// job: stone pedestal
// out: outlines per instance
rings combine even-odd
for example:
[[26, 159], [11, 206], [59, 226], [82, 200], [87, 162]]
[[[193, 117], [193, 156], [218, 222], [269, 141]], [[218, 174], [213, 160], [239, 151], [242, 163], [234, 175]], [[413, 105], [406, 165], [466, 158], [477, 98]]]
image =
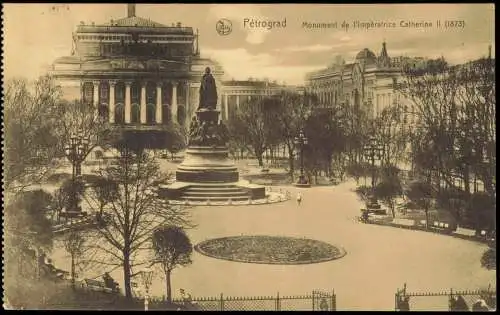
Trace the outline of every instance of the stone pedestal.
[[159, 185], [159, 195], [169, 199], [205, 202], [214, 201], [233, 201], [265, 198], [265, 187], [250, 184], [244, 181], [240, 181], [238, 170], [229, 156], [224, 133], [223, 126], [219, 124], [219, 111], [212, 109], [201, 109], [196, 112], [196, 121], [194, 118], [191, 126], [190, 143], [186, 151], [184, 161], [180, 164], [176, 173], [176, 181], [170, 185]]

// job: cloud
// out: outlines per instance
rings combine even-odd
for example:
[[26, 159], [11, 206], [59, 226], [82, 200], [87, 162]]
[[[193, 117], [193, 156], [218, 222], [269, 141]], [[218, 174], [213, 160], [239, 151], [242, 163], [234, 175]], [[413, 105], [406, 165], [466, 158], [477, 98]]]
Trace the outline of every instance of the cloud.
[[246, 33], [246, 42], [253, 45], [262, 44], [270, 32], [271, 31], [263, 28], [245, 28], [242, 21], [246, 18], [252, 18], [258, 20], [270, 20], [265, 16], [264, 16], [258, 6], [249, 4], [235, 4], [221, 5], [217, 4], [212, 6], [209, 10], [208, 17], [215, 17], [216, 20], [224, 18], [232, 21], [233, 27], [239, 25]]
[[291, 46], [280, 48], [275, 48], [274, 51], [280, 51], [299, 52], [319, 52], [332, 50], [334, 47], [333, 45], [329, 45], [315, 44], [315, 45], [295, 46]]
[[270, 54], [266, 53], [251, 54], [245, 48], [230, 49], [220, 50], [222, 49], [202, 48], [202, 54], [206, 57], [211, 58], [219, 62], [224, 68], [226, 79], [235, 79], [244, 80], [250, 77], [262, 79], [267, 78], [281, 82], [285, 81], [289, 84], [303, 84], [305, 73], [320, 69], [324, 65], [302, 66], [297, 66], [277, 65], [276, 57]]

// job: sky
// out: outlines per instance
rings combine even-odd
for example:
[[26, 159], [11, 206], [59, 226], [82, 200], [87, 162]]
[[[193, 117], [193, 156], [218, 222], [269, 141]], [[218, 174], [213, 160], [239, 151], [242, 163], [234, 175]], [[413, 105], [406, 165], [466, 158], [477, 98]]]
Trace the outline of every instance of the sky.
[[[488, 55], [488, 45], [492, 45], [492, 55], [495, 56], [494, 4], [364, 4], [360, 5], [316, 4], [136, 4], [136, 15], [167, 25], [178, 22], [199, 30], [201, 56], [214, 59], [223, 66], [227, 79], [246, 79], [251, 78], [275, 80], [289, 84], [303, 84], [306, 73], [323, 68], [334, 62], [336, 56], [342, 56], [347, 63], [353, 62], [356, 54], [366, 47], [378, 55], [381, 50], [382, 42], [386, 42], [389, 56], [400, 56], [445, 57], [450, 63], [459, 63]], [[33, 79], [44, 73], [45, 69], [58, 57], [71, 55], [72, 33], [80, 22], [101, 24], [127, 16], [127, 4], [11, 4], [2, 5], [4, 21], [4, 77], [23, 76]], [[286, 21], [286, 27], [270, 29], [245, 26], [244, 19], [264, 21]], [[396, 27], [354, 28], [354, 21], [396, 23]], [[222, 36], [216, 30], [216, 22], [223, 18], [232, 22], [232, 33]], [[303, 23], [337, 23], [337, 28], [314, 29], [303, 27]], [[431, 22], [433, 27], [401, 27], [401, 21]], [[444, 28], [446, 21], [458, 21], [463, 27]], [[350, 25], [349, 30], [341, 27], [344, 22]], [[437, 20], [441, 20], [441, 27], [437, 27]]]

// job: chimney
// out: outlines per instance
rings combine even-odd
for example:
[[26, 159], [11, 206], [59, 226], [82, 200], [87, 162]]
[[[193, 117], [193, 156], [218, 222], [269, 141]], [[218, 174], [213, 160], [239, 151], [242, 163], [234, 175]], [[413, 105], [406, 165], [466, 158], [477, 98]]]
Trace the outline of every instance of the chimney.
[[135, 4], [127, 4], [128, 13], [127, 17], [134, 17], [136, 16], [135, 9]]

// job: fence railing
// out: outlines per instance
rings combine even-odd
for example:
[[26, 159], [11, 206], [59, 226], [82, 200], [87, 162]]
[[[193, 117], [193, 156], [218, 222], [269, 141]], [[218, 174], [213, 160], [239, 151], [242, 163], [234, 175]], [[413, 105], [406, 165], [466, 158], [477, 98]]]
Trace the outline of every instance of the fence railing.
[[407, 292], [406, 283], [402, 289], [398, 289], [395, 295], [395, 311], [463, 311], [496, 310], [496, 291], [490, 288], [483, 290], [464, 290], [464, 291], [449, 289], [449, 291], [435, 292]]
[[[171, 302], [182, 305], [188, 310], [211, 311], [304, 311], [336, 311], [336, 296], [334, 292], [326, 292], [315, 290], [310, 294], [303, 295], [281, 296], [278, 291], [276, 296], [239, 297], [224, 296], [223, 293], [216, 297], [192, 298], [188, 301], [180, 299], [175, 299]], [[155, 304], [154, 299], [149, 305]], [[158, 300], [158, 303], [162, 303], [162, 300]]]

